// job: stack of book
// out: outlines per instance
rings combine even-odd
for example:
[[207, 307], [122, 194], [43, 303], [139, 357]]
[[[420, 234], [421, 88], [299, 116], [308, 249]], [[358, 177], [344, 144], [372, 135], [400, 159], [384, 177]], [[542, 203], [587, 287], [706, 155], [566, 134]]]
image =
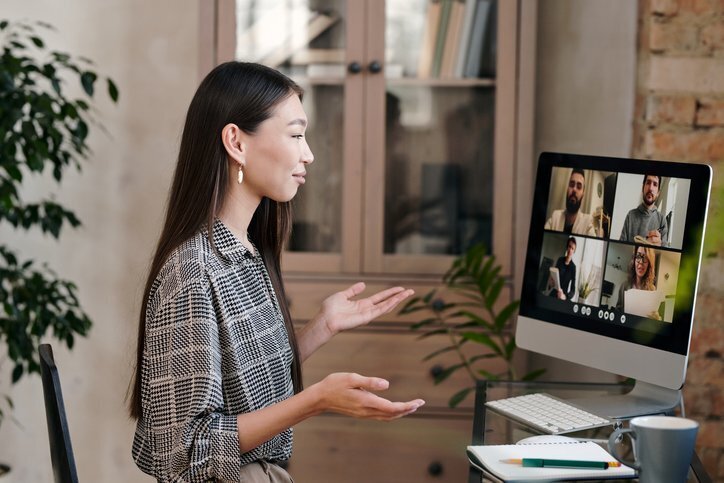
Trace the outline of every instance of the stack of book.
[[421, 78], [459, 78], [468, 77], [477, 78], [494, 74], [495, 0], [431, 0], [428, 6], [418, 66], [417, 76]]

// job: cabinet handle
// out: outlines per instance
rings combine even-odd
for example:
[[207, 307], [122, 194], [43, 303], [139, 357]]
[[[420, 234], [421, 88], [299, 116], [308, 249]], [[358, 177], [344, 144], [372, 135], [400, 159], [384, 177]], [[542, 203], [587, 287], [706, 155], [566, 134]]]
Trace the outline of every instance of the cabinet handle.
[[354, 62], [349, 63], [347, 69], [349, 73], [354, 74], [358, 74], [362, 71], [362, 67], [360, 63], [356, 61], [352, 61]]
[[440, 462], [434, 461], [430, 463], [427, 469], [429, 475], [436, 477], [442, 475], [444, 469], [442, 464]]
[[369, 63], [368, 68], [369, 72], [373, 74], [374, 74], [378, 73], [382, 71], [382, 65], [379, 61], [375, 60], [373, 60], [373, 61]]

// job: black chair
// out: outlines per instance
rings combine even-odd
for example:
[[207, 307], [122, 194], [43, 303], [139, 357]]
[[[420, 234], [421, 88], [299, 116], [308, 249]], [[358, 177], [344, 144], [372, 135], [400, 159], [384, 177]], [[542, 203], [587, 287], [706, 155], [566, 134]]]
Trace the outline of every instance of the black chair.
[[52, 347], [48, 344], [41, 344], [39, 349], [41, 374], [49, 438], [51, 458], [55, 483], [77, 483], [78, 479], [66, 416], [58, 371], [54, 361]]

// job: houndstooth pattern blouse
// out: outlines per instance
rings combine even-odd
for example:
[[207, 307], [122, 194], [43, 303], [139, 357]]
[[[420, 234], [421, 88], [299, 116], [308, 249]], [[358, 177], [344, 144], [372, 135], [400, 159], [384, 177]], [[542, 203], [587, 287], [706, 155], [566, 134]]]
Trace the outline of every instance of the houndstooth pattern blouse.
[[260, 255], [250, 253], [218, 219], [213, 226], [214, 241], [219, 255], [210, 246], [206, 230], [202, 230], [174, 251], [162, 268], [151, 288], [146, 315], [146, 334], [142, 366], [142, 415], [137, 424], [132, 454], [140, 469], [164, 482], [199, 482], [218, 480], [238, 481], [242, 466], [257, 460], [287, 460], [292, 451], [292, 428], [288, 429], [248, 453], [240, 453], [236, 415], [260, 409], [293, 396], [291, 366], [293, 357], [282, 315], [267, 271]]

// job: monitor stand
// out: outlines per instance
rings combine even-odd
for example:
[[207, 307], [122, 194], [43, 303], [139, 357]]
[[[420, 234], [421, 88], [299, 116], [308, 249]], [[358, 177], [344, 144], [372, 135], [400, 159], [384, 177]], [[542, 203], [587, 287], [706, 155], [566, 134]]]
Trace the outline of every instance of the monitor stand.
[[638, 416], [657, 414], [669, 414], [682, 403], [682, 394], [680, 389], [674, 390], [637, 380], [631, 392], [621, 395], [609, 395], [592, 398], [571, 399], [570, 402], [583, 408], [595, 414], [613, 419], [627, 419]]

